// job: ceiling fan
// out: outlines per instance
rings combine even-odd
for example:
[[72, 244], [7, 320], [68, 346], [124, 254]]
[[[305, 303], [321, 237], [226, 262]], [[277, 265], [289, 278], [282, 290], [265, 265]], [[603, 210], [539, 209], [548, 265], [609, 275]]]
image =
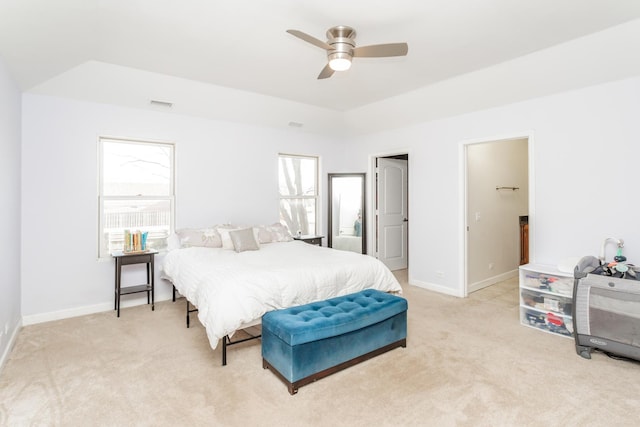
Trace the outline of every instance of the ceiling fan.
[[317, 78], [324, 79], [331, 77], [335, 71], [344, 71], [350, 69], [352, 58], [357, 57], [384, 57], [403, 56], [407, 55], [408, 49], [407, 43], [395, 43], [372, 45], [357, 47], [355, 42], [356, 32], [353, 28], [346, 26], [336, 26], [327, 30], [326, 35], [328, 40], [324, 42], [316, 38], [298, 30], [289, 29], [287, 32], [301, 39], [327, 51], [328, 63], [322, 70]]

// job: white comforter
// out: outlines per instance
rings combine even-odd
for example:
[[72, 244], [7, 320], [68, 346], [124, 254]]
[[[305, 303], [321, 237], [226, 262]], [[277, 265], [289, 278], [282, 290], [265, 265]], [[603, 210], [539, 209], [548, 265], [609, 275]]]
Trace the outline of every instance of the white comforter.
[[164, 258], [161, 275], [172, 282], [180, 294], [184, 296], [198, 308], [198, 318], [205, 327], [212, 348], [216, 349], [219, 339], [251, 323], [256, 323], [266, 312], [347, 294], [370, 288], [400, 294], [403, 289], [388, 268], [378, 260], [370, 256], [316, 246], [297, 241], [282, 243], [272, 243], [261, 245], [260, 250], [237, 253], [233, 250], [195, 247], [172, 250]]

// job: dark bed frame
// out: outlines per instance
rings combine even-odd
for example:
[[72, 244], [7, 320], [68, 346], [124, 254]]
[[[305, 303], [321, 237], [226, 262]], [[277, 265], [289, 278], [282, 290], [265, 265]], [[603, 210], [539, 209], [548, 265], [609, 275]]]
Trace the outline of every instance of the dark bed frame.
[[[222, 366], [226, 366], [227, 362], [227, 347], [238, 344], [248, 341], [261, 338], [261, 334], [255, 335], [248, 334], [245, 329], [245, 331], [250, 337], [238, 339], [232, 341], [228, 335], [224, 336], [222, 339]], [[190, 313], [198, 311], [198, 308], [194, 306], [191, 309], [191, 304], [185, 296], [186, 306], [186, 325], [188, 329], [190, 326]], [[173, 295], [172, 299], [174, 303], [176, 300], [176, 289], [173, 285]]]

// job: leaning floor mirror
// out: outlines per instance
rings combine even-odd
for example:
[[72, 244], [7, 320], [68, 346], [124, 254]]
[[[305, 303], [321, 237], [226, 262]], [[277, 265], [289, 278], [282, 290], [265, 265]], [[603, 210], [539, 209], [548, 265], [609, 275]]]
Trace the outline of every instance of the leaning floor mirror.
[[328, 246], [337, 249], [366, 254], [365, 193], [365, 173], [329, 173], [328, 178], [329, 204], [328, 227]]

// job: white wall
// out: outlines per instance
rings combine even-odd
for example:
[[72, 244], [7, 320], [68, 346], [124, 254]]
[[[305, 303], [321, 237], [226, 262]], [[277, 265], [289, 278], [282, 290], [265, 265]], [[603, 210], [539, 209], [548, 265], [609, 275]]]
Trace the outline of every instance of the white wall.
[[[97, 200], [97, 139], [102, 135], [176, 142], [177, 172], [176, 227], [205, 226], [223, 222], [248, 223], [272, 223], [278, 221], [277, 156], [279, 152], [321, 156], [323, 191], [327, 171], [332, 169], [342, 145], [327, 137], [319, 137], [293, 129], [285, 131], [164, 113], [29, 94], [24, 94], [23, 99], [22, 287], [24, 323], [29, 323], [113, 308], [114, 265], [112, 260], [100, 261], [96, 260], [98, 207]], [[165, 282], [158, 282], [157, 300], [170, 298], [170, 286]], [[326, 225], [326, 215], [322, 215], [320, 224]]]
[[[462, 260], [463, 234], [461, 183], [461, 141], [484, 139], [501, 139], [507, 136], [533, 134], [533, 176], [531, 188], [536, 203], [530, 207], [530, 236], [532, 247], [530, 262], [557, 264], [561, 259], [571, 256], [598, 255], [603, 239], [609, 236], [622, 238], [626, 241], [625, 252], [630, 262], [640, 263], [640, 235], [637, 218], [638, 161], [640, 153], [637, 120], [640, 109], [640, 78], [636, 77], [478, 112], [357, 138], [354, 142], [360, 159], [376, 153], [407, 149], [409, 154], [409, 279], [411, 283], [454, 295], [464, 295]], [[437, 277], [436, 270], [445, 272], [444, 277]]]
[[[338, 111], [245, 91], [179, 78], [172, 76], [94, 61], [87, 61], [46, 81], [28, 91], [32, 93], [138, 108], [150, 108], [149, 99], [169, 101], [173, 103], [171, 111], [178, 114], [239, 123], [250, 123], [255, 125], [286, 129], [290, 121], [303, 124], [305, 131], [310, 132], [335, 135], [343, 133], [344, 124], [343, 115]], [[156, 110], [165, 111], [164, 107], [155, 107]]]
[[640, 18], [620, 25], [485, 68], [445, 80], [416, 90], [345, 112], [344, 118], [348, 131], [354, 134], [377, 132], [395, 128], [400, 128], [522, 101], [640, 75], [640, 56], [633, 53], [640, 51]]
[[19, 89], [10, 76], [2, 59], [0, 59], [0, 197], [2, 201], [0, 212], [0, 270], [1, 274], [0, 283], [0, 369], [3, 365], [11, 344], [16, 335], [21, 320], [20, 253], [21, 240], [20, 233], [20, 153], [21, 95]]
[[[223, 222], [271, 222], [277, 219], [276, 153], [280, 152], [322, 155], [321, 192], [326, 199], [326, 172], [367, 172], [369, 184], [373, 181], [369, 163], [371, 155], [399, 152], [409, 152], [409, 274], [411, 283], [454, 295], [464, 295], [462, 257], [461, 141], [499, 139], [511, 135], [532, 134], [534, 178], [530, 191], [534, 192], [535, 205], [531, 207], [531, 261], [556, 265], [564, 257], [598, 254], [602, 240], [609, 236], [625, 238], [628, 260], [640, 259], [640, 238], [635, 224], [634, 195], [638, 150], [635, 122], [640, 105], [640, 78], [634, 78], [358, 138], [347, 143], [296, 131], [284, 131], [37, 95], [23, 95], [22, 289], [25, 323], [112, 308], [113, 262], [97, 262], [97, 139], [100, 134], [177, 142], [177, 227], [197, 226]], [[158, 299], [169, 298], [170, 286], [159, 283]], [[326, 226], [326, 216], [322, 210], [321, 225]], [[444, 271], [444, 277], [437, 277], [435, 271]]]

